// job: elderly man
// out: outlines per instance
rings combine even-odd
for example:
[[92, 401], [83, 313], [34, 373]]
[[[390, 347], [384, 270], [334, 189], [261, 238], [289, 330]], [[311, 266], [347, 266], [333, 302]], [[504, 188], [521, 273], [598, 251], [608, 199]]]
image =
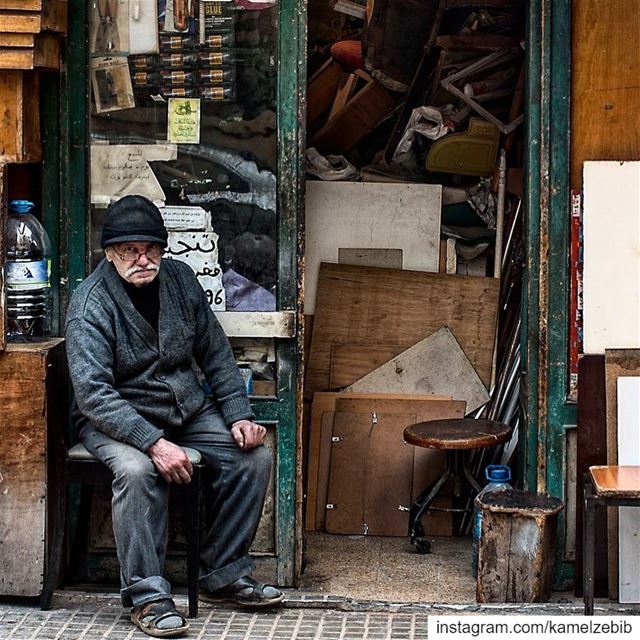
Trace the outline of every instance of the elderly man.
[[200, 588], [202, 600], [232, 599], [243, 606], [269, 606], [281, 602], [284, 596], [278, 589], [258, 583], [249, 576], [255, 565], [248, 554], [262, 510], [271, 471], [270, 455], [263, 445], [266, 429], [252, 421], [253, 414], [228, 341], [207, 302], [206, 296], [189, 267], [180, 261], [161, 260], [168, 235], [158, 208], [142, 196], [127, 196], [108, 207], [102, 235], [105, 258], [73, 294], [65, 322], [69, 368], [75, 396], [73, 415], [82, 443], [114, 473], [112, 509], [115, 538], [121, 570], [121, 596], [124, 607], [132, 607], [131, 620], [149, 636], [176, 637], [188, 630], [188, 623], [175, 607], [167, 580], [162, 576], [166, 549], [168, 487], [172, 483], [189, 483], [192, 469], [182, 445], [198, 450], [205, 465], [206, 529], [201, 548]]

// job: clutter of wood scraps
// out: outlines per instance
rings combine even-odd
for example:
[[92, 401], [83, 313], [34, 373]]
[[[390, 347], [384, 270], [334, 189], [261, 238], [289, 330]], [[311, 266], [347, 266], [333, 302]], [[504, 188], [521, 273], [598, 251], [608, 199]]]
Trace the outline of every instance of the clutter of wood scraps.
[[[481, 484], [485, 466], [498, 462], [515, 464], [520, 420], [520, 306], [523, 265], [523, 176], [524, 2], [513, 0], [466, 1], [462, 0], [386, 0], [310, 2], [309, 53], [305, 303], [307, 330], [312, 326], [305, 380], [307, 475], [306, 527], [336, 533], [407, 536], [412, 500], [443, 472], [446, 452], [406, 446], [403, 429], [418, 422], [468, 416], [507, 423], [515, 434], [505, 446], [475, 450], [469, 464]], [[469, 533], [471, 496], [449, 481], [422, 522], [427, 536]]]

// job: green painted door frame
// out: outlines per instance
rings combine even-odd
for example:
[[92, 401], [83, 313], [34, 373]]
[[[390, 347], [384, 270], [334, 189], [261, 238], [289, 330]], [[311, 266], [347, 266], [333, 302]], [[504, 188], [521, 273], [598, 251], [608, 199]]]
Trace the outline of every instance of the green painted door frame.
[[[305, 141], [306, 47], [306, 2], [302, 0], [279, 2], [277, 133], [278, 227], [278, 310], [294, 310], [298, 317], [296, 338], [277, 340], [278, 384], [276, 399], [255, 401], [254, 408], [258, 420], [274, 425], [276, 432], [276, 487], [275, 578], [281, 586], [297, 585], [301, 564], [301, 501], [300, 438], [302, 383], [302, 306], [301, 293], [302, 235], [301, 231], [304, 188], [303, 158]], [[62, 73], [58, 100], [50, 102], [45, 120], [51, 131], [44, 176], [44, 186], [53, 194], [45, 214], [45, 221], [55, 240], [59, 258], [55, 266], [60, 276], [55, 293], [59, 329], [71, 294], [88, 273], [89, 119], [88, 47], [87, 42], [87, 3], [83, 0], [70, 0], [66, 73]], [[59, 200], [59, 225], [53, 213]], [[56, 131], [55, 118], [60, 120]]]
[[[568, 294], [569, 175], [571, 0], [530, 0], [527, 20], [526, 193], [525, 200], [527, 249], [522, 316], [525, 425], [519, 452], [525, 487], [565, 499], [565, 429], [576, 424], [575, 406], [567, 402]], [[278, 478], [278, 581], [282, 584], [296, 584], [301, 564], [301, 491], [300, 448], [302, 353], [300, 287], [303, 250], [303, 215], [306, 58], [306, 1], [280, 1], [280, 19], [278, 107], [278, 162], [280, 229], [280, 270], [288, 283], [280, 289], [279, 308], [298, 310], [298, 339], [281, 344], [279, 353], [286, 363], [279, 385], [278, 405], [267, 402], [256, 407], [260, 419], [277, 420], [283, 410], [290, 418], [278, 438], [279, 454], [282, 458]], [[55, 296], [63, 315], [69, 295], [86, 274], [88, 175], [88, 85], [76, 79], [86, 77], [86, 3], [82, 0], [71, 0], [68, 55], [60, 93], [60, 112], [54, 100], [45, 108], [61, 114], [59, 152], [55, 148], [55, 134], [45, 150], [44, 182], [59, 199], [61, 216], [59, 227], [54, 220], [55, 198], [51, 198], [46, 222], [59, 244], [60, 285]], [[572, 564], [563, 560], [562, 535], [558, 535], [556, 583], [560, 584], [572, 577]], [[560, 518], [560, 532], [564, 531], [564, 515]], [[60, 167], [52, 160], [59, 154]]]
[[[569, 179], [571, 20], [571, 0], [530, 0], [528, 16], [527, 53], [528, 86], [526, 129], [526, 171], [525, 206], [527, 242], [522, 338], [525, 378], [523, 403], [525, 408], [527, 429], [520, 450], [525, 486], [532, 491], [545, 492], [566, 501], [565, 488], [566, 429], [576, 425], [576, 407], [567, 401], [568, 379], [567, 357], [568, 351], [569, 268], [568, 256], [570, 211]], [[572, 577], [573, 564], [564, 561], [565, 515], [560, 516], [556, 550], [556, 584], [560, 586]]]

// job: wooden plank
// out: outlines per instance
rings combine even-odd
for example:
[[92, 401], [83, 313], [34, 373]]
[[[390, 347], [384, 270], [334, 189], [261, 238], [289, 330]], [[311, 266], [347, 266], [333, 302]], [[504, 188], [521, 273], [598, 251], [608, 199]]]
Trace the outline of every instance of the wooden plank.
[[617, 0], [611, 3], [598, 0], [574, 0], [572, 4], [571, 108], [571, 188], [580, 190], [582, 186], [582, 167], [585, 160], [640, 160], [640, 128], [636, 124], [640, 118], [640, 49], [638, 7], [638, 0]]
[[321, 265], [313, 336], [304, 392], [310, 397], [314, 392], [327, 389], [329, 385], [331, 342], [396, 341], [407, 348], [444, 326], [449, 327], [484, 384], [489, 384], [495, 331], [499, 280], [488, 278], [358, 267], [325, 263]]
[[413, 451], [403, 444], [403, 425], [414, 422], [415, 416], [404, 414], [364, 414], [336, 412], [334, 420], [328, 495], [327, 499], [332, 508], [327, 510], [326, 530], [331, 533], [397, 536], [406, 536], [408, 529], [408, 510], [410, 506]]
[[68, 2], [64, 0], [45, 0], [41, 10], [33, 11], [18, 11], [14, 9], [0, 9], [0, 32], [17, 33], [38, 33], [42, 31], [49, 31], [59, 33], [67, 33], [67, 22]]
[[[590, 466], [607, 464], [606, 421], [605, 369], [605, 356], [584, 356], [579, 360], [578, 383], [577, 431], [577, 494], [579, 498], [576, 505], [576, 512], [575, 591], [578, 596], [582, 595], [583, 569], [583, 557], [584, 477]], [[596, 536], [594, 585], [596, 597], [606, 597], [608, 593], [608, 547], [606, 535]], [[607, 531], [607, 515], [604, 510], [598, 510], [596, 517], [596, 528], [600, 531]]]
[[23, 47], [0, 47], [0, 69], [21, 69], [30, 70], [36, 68], [55, 70], [59, 69], [60, 63], [60, 42], [56, 36], [49, 34], [38, 34], [35, 42], [35, 46], [31, 48]]
[[640, 162], [587, 162], [584, 166], [584, 207], [583, 222], [584, 230], [583, 311], [584, 353], [593, 354], [603, 353], [607, 348], [640, 348], [640, 202], [638, 196], [640, 192]]
[[590, 468], [590, 473], [597, 493], [601, 495], [609, 497], [640, 498], [640, 465], [636, 464], [630, 465], [609, 465], [597, 466]]
[[357, 84], [358, 78], [355, 74], [349, 73], [344, 73], [340, 79], [331, 108], [327, 119], [330, 120], [341, 111], [352, 96]]
[[[623, 475], [625, 469], [628, 475], [635, 474], [635, 497], [640, 499], [640, 376], [620, 377], [617, 382], [618, 410], [618, 461], [622, 468], [619, 479], [623, 482], [629, 478]], [[640, 509], [636, 507], [620, 507], [618, 516], [619, 528], [618, 545], [619, 585], [619, 602], [624, 603], [640, 603]]]
[[9, 10], [14, 9], [28, 11], [41, 11], [45, 3], [45, 0], [0, 0], [0, 10]]
[[330, 374], [329, 389], [334, 390], [343, 389], [360, 379], [403, 351], [403, 347], [395, 343], [373, 342], [363, 343], [340, 343], [332, 342], [330, 352]]
[[[8, 196], [7, 173], [7, 168], [5, 164], [0, 164], [0, 264], [4, 265], [6, 260], [6, 229]], [[4, 269], [0, 269], [0, 353], [6, 348], [6, 291], [4, 277]]]
[[311, 139], [310, 146], [315, 147], [321, 154], [344, 154], [351, 150], [362, 138], [372, 131], [381, 120], [392, 111], [395, 105], [395, 100], [378, 81], [372, 81], [352, 97], [341, 111], [337, 114]]
[[454, 336], [447, 327], [442, 327], [432, 334], [390, 360], [348, 387], [346, 391], [375, 393], [383, 391], [410, 394], [419, 394], [450, 395], [454, 398], [465, 401], [469, 412], [473, 411], [486, 403], [489, 398], [488, 392]]
[[313, 313], [317, 291], [317, 280], [321, 262], [338, 263], [339, 250], [348, 248], [391, 249], [402, 249], [403, 269], [437, 272], [438, 264], [442, 190], [440, 185], [414, 184], [350, 183], [308, 181], [306, 185], [306, 205], [305, 220], [306, 230], [305, 281], [305, 314]]
[[45, 563], [45, 537], [47, 478], [46, 458], [47, 452], [47, 396], [45, 382], [49, 373], [62, 378], [61, 372], [54, 368], [49, 371], [50, 350], [61, 349], [61, 339], [29, 345], [10, 345], [0, 356], [0, 420], [0, 538], [0, 595], [38, 596], [41, 590]]
[[33, 47], [35, 44], [35, 34], [11, 33], [0, 33], [0, 47]]
[[307, 124], [310, 126], [331, 107], [338, 86], [343, 73], [342, 67], [332, 59], [328, 59], [325, 64], [309, 79], [307, 93]]

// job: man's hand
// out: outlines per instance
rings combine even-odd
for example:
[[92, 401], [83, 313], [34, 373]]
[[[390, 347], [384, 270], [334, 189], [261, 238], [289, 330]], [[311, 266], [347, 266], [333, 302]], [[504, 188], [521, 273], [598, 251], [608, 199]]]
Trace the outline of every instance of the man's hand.
[[191, 463], [185, 452], [178, 446], [170, 442], [163, 438], [161, 438], [149, 447], [147, 451], [153, 462], [157, 470], [168, 483], [186, 484], [190, 482], [193, 471]]
[[248, 450], [263, 445], [267, 431], [266, 428], [249, 420], [241, 420], [233, 423], [230, 430], [233, 437], [238, 447], [244, 450]]

